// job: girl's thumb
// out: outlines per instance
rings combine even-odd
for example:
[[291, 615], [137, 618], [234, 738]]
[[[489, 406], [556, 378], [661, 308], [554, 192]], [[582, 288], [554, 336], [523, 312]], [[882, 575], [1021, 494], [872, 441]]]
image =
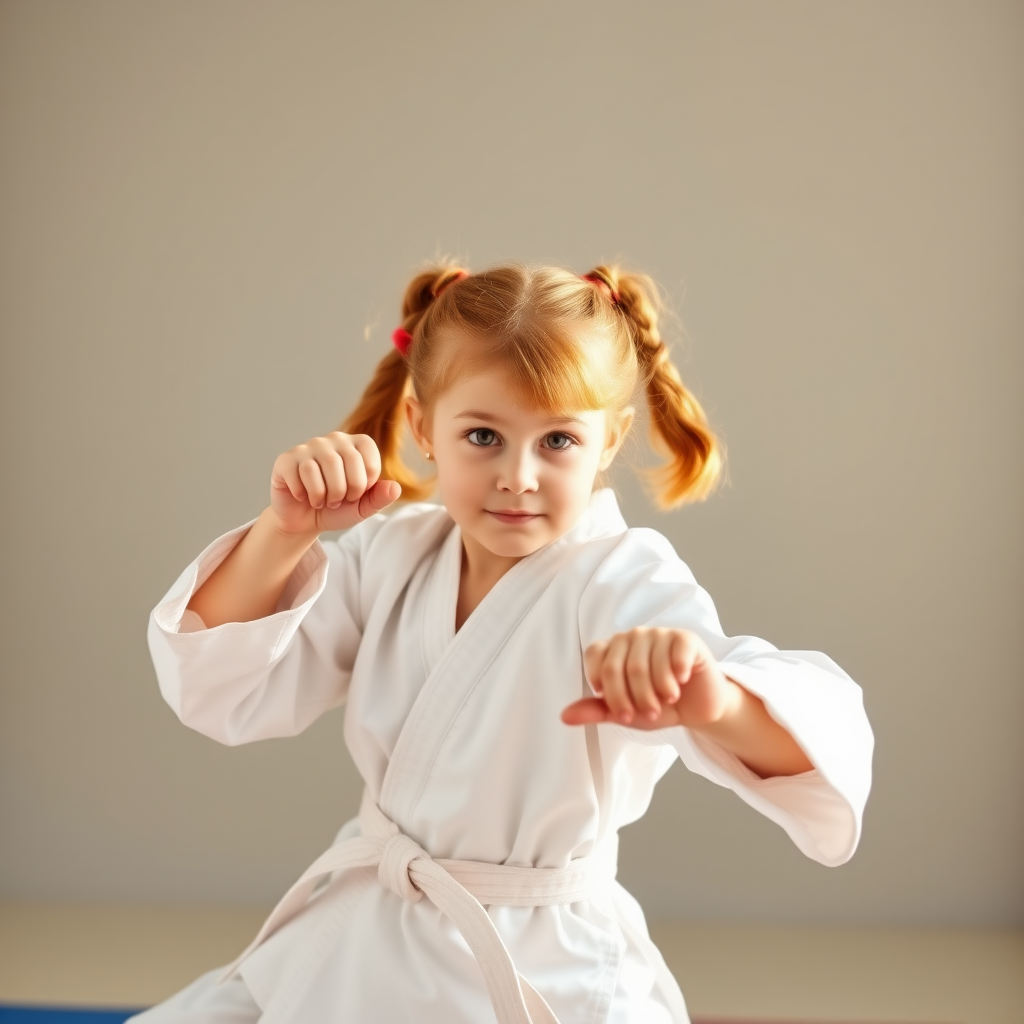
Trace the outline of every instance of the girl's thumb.
[[360, 518], [364, 519], [382, 510], [394, 502], [401, 494], [401, 487], [396, 481], [386, 480], [379, 480], [365, 492], [359, 500], [358, 507]]

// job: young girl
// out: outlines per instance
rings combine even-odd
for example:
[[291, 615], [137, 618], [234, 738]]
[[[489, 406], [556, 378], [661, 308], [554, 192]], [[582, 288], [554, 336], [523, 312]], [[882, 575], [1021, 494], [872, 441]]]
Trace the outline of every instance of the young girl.
[[[724, 636], [711, 601], [665, 538], [651, 529], [627, 529], [611, 491], [594, 487], [629, 432], [637, 386], [646, 389], [653, 439], [669, 456], [656, 484], [665, 508], [707, 494], [719, 470], [716, 442], [659, 338], [650, 280], [602, 266], [581, 278], [565, 270], [508, 265], [477, 274], [442, 266], [411, 281], [394, 343], [344, 428], [282, 453], [272, 469], [270, 504], [256, 520], [217, 539], [189, 566], [152, 614], [149, 639], [162, 693], [184, 723], [227, 745], [297, 733], [330, 708], [346, 703], [345, 739], [366, 786], [361, 811], [278, 905], [246, 953], [136, 1019], [147, 1024], [232, 1022], [514, 1024], [685, 1024], [684, 999], [647, 932], [641, 908], [615, 880], [617, 831], [646, 812], [655, 784], [675, 761], [726, 787], [783, 827], [805, 855], [830, 866], [846, 862], [856, 847], [869, 784], [872, 738], [857, 685], [822, 653], [779, 651], [762, 639]], [[404, 424], [437, 478], [420, 480], [401, 461]], [[347, 531], [322, 546], [318, 534]], [[420, 502], [436, 487], [441, 504]], [[384, 515], [399, 497], [414, 502]]]

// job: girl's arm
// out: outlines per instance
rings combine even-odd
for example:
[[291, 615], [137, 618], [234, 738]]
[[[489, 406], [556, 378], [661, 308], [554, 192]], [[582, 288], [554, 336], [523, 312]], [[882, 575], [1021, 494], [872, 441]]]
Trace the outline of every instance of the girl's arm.
[[[646, 662], [651, 685], [668, 687], [652, 720], [640, 716], [656, 709], [644, 705], [643, 689], [629, 700], [633, 716], [630, 726], [611, 716], [606, 697], [617, 698], [592, 686], [596, 670], [588, 659], [582, 701], [566, 710], [567, 721], [608, 721], [601, 731], [611, 747], [628, 737], [641, 746], [672, 746], [689, 770], [729, 790], [783, 828], [801, 851], [821, 864], [838, 865], [850, 859], [859, 841], [864, 806], [870, 789], [873, 736], [864, 710], [862, 689], [826, 655], [816, 651], [786, 651], [754, 636], [725, 636], [712, 601], [665, 538], [652, 530], [627, 530], [595, 570], [579, 602], [579, 635], [582, 651], [610, 649], [613, 677], [626, 671], [627, 655], [635, 677], [642, 678]], [[763, 702], [765, 713], [794, 740], [814, 767], [805, 772], [806, 762], [787, 762], [786, 741], [764, 717], [755, 700]], [[715, 672], [693, 673], [684, 684], [686, 663], [673, 665], [670, 657], [688, 652], [714, 663]], [[702, 645], [655, 645], [654, 636], [660, 631], [666, 636], [693, 633]], [[677, 689], [683, 702], [688, 690], [692, 702], [676, 708], [672, 699]], [[739, 688], [746, 690], [738, 707], [731, 707]], [[682, 675], [666, 679], [665, 654], [670, 676], [678, 669]], [[704, 644], [713, 657], [697, 651]], [[626, 644], [628, 635], [643, 643]]]
[[271, 502], [239, 543], [194, 594], [188, 604], [209, 629], [227, 622], [246, 622], [273, 614], [294, 569], [322, 531], [347, 529], [391, 504], [402, 492], [397, 482], [380, 480], [380, 455], [374, 442], [367, 435], [349, 435], [339, 431], [313, 439], [280, 455], [274, 464], [271, 481]]
[[[398, 484], [378, 480], [372, 441], [340, 434], [308, 441], [275, 461], [270, 505], [258, 519], [215, 540], [183, 572], [151, 614], [147, 636], [161, 692], [182, 723], [228, 746], [300, 733], [326, 711], [345, 701], [362, 636], [364, 599], [371, 600], [376, 586], [364, 573], [367, 548], [391, 520], [371, 514], [398, 496]], [[343, 529], [364, 522], [323, 547], [316, 538], [321, 530]]]

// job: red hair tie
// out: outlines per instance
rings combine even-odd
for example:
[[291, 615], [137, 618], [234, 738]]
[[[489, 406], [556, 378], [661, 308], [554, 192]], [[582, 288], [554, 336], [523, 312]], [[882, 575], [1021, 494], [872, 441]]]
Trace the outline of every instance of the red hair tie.
[[392, 342], [395, 348], [400, 352], [403, 357], [407, 356], [413, 337], [409, 331], [403, 328], [397, 328], [392, 335]]
[[583, 279], [593, 284], [606, 293], [613, 303], [618, 305], [620, 301], [620, 297], [618, 292], [612, 288], [610, 284], [602, 277], [595, 273], [591, 273], [583, 275]]

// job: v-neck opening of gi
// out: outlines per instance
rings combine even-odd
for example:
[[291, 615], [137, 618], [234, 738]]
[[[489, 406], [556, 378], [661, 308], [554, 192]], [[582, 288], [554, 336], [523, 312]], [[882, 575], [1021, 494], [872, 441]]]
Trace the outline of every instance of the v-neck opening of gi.
[[448, 625], [446, 636], [449, 643], [453, 642], [479, 617], [477, 613], [485, 606], [496, 592], [501, 589], [511, 575], [515, 573], [523, 563], [539, 552], [534, 552], [521, 558], [500, 576], [474, 607], [460, 627], [456, 625], [461, 584], [462, 563], [465, 552], [460, 527], [456, 524], [453, 529], [458, 541], [454, 559], [454, 565], [450, 569], [447, 615]]

